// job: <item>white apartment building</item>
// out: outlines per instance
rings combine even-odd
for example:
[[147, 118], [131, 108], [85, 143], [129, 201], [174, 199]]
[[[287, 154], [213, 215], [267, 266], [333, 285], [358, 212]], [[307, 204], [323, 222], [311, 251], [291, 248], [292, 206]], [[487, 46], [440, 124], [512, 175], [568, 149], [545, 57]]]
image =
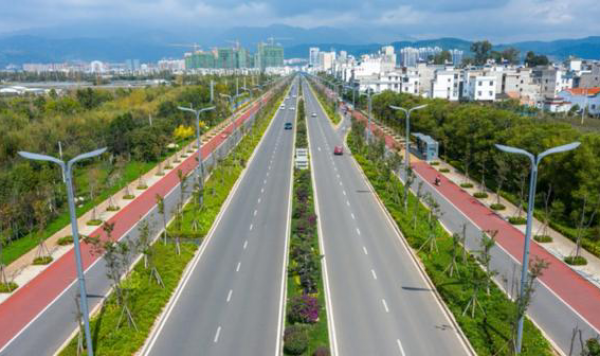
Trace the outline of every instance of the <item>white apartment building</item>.
[[309, 66], [313, 68], [314, 68], [318, 67], [319, 61], [319, 55], [320, 49], [317, 47], [311, 47], [309, 50]]
[[468, 71], [464, 73], [463, 80], [463, 91], [462, 95], [464, 99], [475, 101], [496, 101], [496, 76], [486, 76], [480, 71]]
[[436, 70], [435, 73], [434, 78], [432, 82], [431, 97], [444, 99], [452, 101], [458, 101], [460, 98], [460, 89], [461, 75], [460, 70]]

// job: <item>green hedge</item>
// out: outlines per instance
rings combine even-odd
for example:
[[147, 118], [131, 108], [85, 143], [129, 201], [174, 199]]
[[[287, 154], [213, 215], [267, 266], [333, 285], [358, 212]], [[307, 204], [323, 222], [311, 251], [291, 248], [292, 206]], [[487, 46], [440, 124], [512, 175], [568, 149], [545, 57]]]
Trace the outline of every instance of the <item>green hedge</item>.
[[[450, 276], [445, 272], [452, 259], [452, 252], [453, 241], [450, 235], [445, 232], [441, 226], [437, 224], [438, 237], [437, 241], [439, 252], [428, 254], [424, 251], [417, 253], [427, 273], [472, 345], [479, 355], [510, 355], [511, 320], [515, 314], [515, 304], [492, 282], [489, 296], [482, 289], [477, 295], [485, 313], [478, 309], [474, 318], [462, 314], [473, 293], [473, 284], [469, 281], [473, 273], [484, 274], [472, 255], [464, 262], [458, 258], [458, 275]], [[415, 230], [412, 219], [413, 210], [417, 199], [412, 193], [409, 197], [409, 210], [408, 215], [388, 192], [389, 184], [377, 170], [378, 166], [371, 160], [364, 158], [358, 136], [351, 130], [349, 143], [355, 157], [386, 207], [402, 231], [406, 239], [413, 249], [419, 249], [430, 235], [430, 228], [427, 222], [429, 215], [423, 206], [419, 211], [419, 219]], [[553, 355], [550, 345], [530, 320], [526, 319], [524, 329], [523, 350], [522, 355]], [[459, 247], [458, 257], [462, 255], [462, 248]], [[403, 185], [397, 178], [394, 184]]]

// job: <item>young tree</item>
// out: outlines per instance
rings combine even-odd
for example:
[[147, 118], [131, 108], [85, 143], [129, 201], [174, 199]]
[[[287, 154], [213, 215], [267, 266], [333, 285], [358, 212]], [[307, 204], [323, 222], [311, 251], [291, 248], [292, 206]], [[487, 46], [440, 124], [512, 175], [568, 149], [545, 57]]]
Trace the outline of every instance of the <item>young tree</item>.
[[139, 236], [137, 244], [137, 251], [143, 255], [144, 261], [144, 265], [145, 269], [150, 270], [150, 278], [154, 278], [156, 280], [157, 284], [164, 288], [165, 287], [161, 277], [155, 265], [153, 260], [154, 254], [154, 249], [152, 245], [152, 237], [153, 233], [150, 225], [146, 219], [145, 219], [140, 222], [139, 231]]
[[461, 237], [458, 233], [454, 233], [452, 236], [452, 241], [451, 256], [452, 254], [451, 260], [449, 264], [443, 272], [448, 273], [449, 277], [453, 277], [454, 271], [459, 277], [460, 275], [457, 262], [457, 258], [458, 252], [460, 248]]
[[494, 162], [496, 166], [496, 204], [500, 205], [500, 197], [501, 191], [505, 182], [507, 181], [508, 175], [510, 169], [507, 163], [505, 155], [501, 154], [497, 154], [494, 158]]
[[[583, 199], [583, 204], [582, 208], [579, 212], [580, 218], [577, 225], [577, 233], [575, 254], [571, 256], [571, 260], [575, 262], [584, 258], [581, 255], [581, 246], [583, 237], [593, 222], [600, 206], [600, 195], [595, 198], [596, 202], [590, 202], [589, 194], [584, 194]], [[577, 214], [577, 210], [573, 214]]]
[[35, 259], [38, 260], [38, 259], [43, 260], [42, 264], [47, 264], [46, 261], [49, 263], [52, 259], [49, 251], [45, 243], [44, 235], [44, 231], [48, 218], [48, 210], [47, 203], [43, 196], [40, 200], [36, 200], [33, 204], [35, 217], [38, 224], [38, 230], [37, 234], [38, 240], [38, 248]]
[[156, 194], [155, 197], [156, 202], [157, 206], [157, 209], [162, 218], [163, 230], [163, 242], [166, 246], [167, 238], [167, 220], [165, 210], [165, 206], [164, 199], [160, 194]]
[[483, 231], [480, 243], [481, 249], [477, 258], [478, 260], [484, 267], [486, 275], [486, 279], [485, 283], [486, 293], [489, 297], [490, 293], [490, 287], [492, 279], [497, 273], [496, 271], [492, 270], [490, 265], [491, 261], [491, 250], [494, 246], [496, 241], [495, 239], [499, 231], [495, 230], [493, 231]]
[[413, 221], [415, 231], [417, 228], [418, 215], [422, 197], [423, 197], [422, 188], [424, 183], [423, 182], [419, 182], [416, 196], [416, 200], [415, 205], [413, 211], [413, 215], [412, 219]]
[[89, 191], [90, 200], [93, 204], [91, 216], [91, 220], [94, 221], [98, 220], [98, 218], [95, 200], [96, 196], [95, 194], [98, 187], [99, 181], [99, 170], [95, 167], [90, 169], [88, 175], [89, 186], [90, 192]]

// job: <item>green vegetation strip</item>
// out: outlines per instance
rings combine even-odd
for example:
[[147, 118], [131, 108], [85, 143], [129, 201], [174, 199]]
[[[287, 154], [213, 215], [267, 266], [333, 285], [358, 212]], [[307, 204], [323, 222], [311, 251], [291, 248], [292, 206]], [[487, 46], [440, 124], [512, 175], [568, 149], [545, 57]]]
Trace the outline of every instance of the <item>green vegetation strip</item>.
[[[315, 355], [324, 356], [329, 355], [329, 342], [323, 283], [321, 269], [318, 235], [310, 169], [303, 170], [295, 169], [294, 172], [290, 252], [287, 287], [286, 326], [284, 337], [284, 354], [289, 355]], [[296, 129], [296, 148], [308, 148], [304, 109], [304, 103], [300, 99]]]
[[335, 125], [339, 124], [341, 120], [341, 116], [337, 113], [336, 106], [336, 102], [328, 98], [322, 90], [320, 90], [320, 86], [309, 84], [314, 93], [316, 93], [316, 96], [319, 102], [324, 109], [327, 115], [331, 122]]
[[[475, 256], [467, 254], [465, 259], [458, 257], [452, 278], [448, 271], [454, 256], [463, 256], [463, 249], [459, 244], [455, 245], [454, 240], [437, 222], [433, 225], [429, 223], [430, 211], [418, 202], [414, 194], [409, 196], [408, 212], [404, 210], [400, 196], [402, 190], [402, 183], [386, 169], [381, 159], [368, 153], [362, 139], [356, 133], [355, 128], [348, 137], [349, 144], [354, 156], [410, 245], [415, 249], [427, 273], [478, 355], [512, 355], [511, 347], [512, 327], [516, 312], [516, 305], [492, 282], [488, 296], [485, 287], [475, 284], [487, 275], [477, 262]], [[524, 329], [523, 350], [522, 355], [553, 355], [550, 345], [530, 320], [526, 319]], [[470, 310], [463, 315], [477, 287], [477, 304], [473, 318]], [[428, 251], [431, 235], [435, 233], [438, 251]], [[417, 221], [412, 219], [417, 208]], [[371, 153], [377, 149], [368, 149]]]
[[[175, 290], [186, 266], [193, 257], [198, 245], [186, 237], [203, 237], [210, 228], [229, 193], [242, 171], [242, 165], [238, 163], [243, 160], [248, 160], [267, 128], [282, 98], [283, 90], [264, 107], [262, 112], [258, 117], [252, 134], [246, 135], [233, 153], [223, 160], [219, 166], [213, 170], [212, 174], [205, 184], [204, 207], [199, 211], [193, 207], [196, 200], [192, 200], [184, 209], [169, 227], [169, 243], [165, 245], [159, 240], [150, 247], [152, 260], [164, 284], [164, 288], [157, 283], [151, 270], [145, 268], [143, 259], [138, 262], [131, 273], [121, 283], [121, 288], [127, 291], [127, 305], [135, 322], [137, 329], [129, 325], [125, 317], [119, 325], [122, 309], [118, 304], [114, 293], [105, 301], [100, 312], [90, 321], [96, 355], [132, 355], [144, 344], [155, 321]], [[60, 354], [62, 355], [77, 355], [78, 334]], [[180, 237], [185, 237], [180, 244], [181, 255], [177, 255], [175, 239]], [[198, 214], [200, 223], [198, 229], [194, 228], [194, 214]], [[178, 226], [179, 230], [173, 230], [173, 225]]]

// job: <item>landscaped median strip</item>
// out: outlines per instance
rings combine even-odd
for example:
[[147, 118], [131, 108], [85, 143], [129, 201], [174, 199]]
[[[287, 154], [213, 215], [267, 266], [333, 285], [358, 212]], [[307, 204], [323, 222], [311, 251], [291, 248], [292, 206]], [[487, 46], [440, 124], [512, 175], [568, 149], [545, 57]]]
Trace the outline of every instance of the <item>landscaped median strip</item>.
[[[117, 298], [117, 293], [111, 294], [90, 324], [94, 340], [95, 353], [101, 355], [125, 355], [134, 354], [144, 343], [151, 330], [154, 323], [175, 290], [186, 267], [198, 249], [198, 240], [202, 243], [203, 238], [210, 229], [228, 195], [243, 171], [246, 162], [252, 154], [273, 118], [285, 91], [282, 90], [263, 110], [264, 115], [259, 115], [251, 134], [246, 135], [235, 149], [235, 154], [231, 154], [220, 163], [212, 172], [204, 187], [204, 205], [200, 210], [196, 199], [192, 199], [173, 220], [168, 228], [167, 239], [168, 243], [164, 244], [162, 239], [156, 239], [154, 243], [139, 250], [147, 258], [141, 259], [119, 284], [115, 287], [125, 294], [126, 298]], [[59, 354], [63, 355], [76, 355], [81, 334], [77, 334]], [[132, 324], [127, 316], [127, 309], [131, 313]], [[125, 300], [119, 305], [118, 300]], [[182, 175], [181, 180], [187, 180]]]
[[[361, 128], [355, 127], [347, 138], [354, 157], [409, 244], [415, 250], [428, 275], [474, 349], [480, 355], [513, 355], [512, 335], [516, 312], [516, 305], [494, 283], [489, 283], [491, 277], [480, 266], [486, 262], [485, 254], [481, 253], [476, 256], [466, 253], [461, 246], [460, 235], [450, 236], [437, 221], [435, 203], [430, 208], [422, 204], [424, 197], [409, 196], [408, 212], [404, 210], [401, 197], [403, 191], [401, 182], [392, 172], [389, 164], [377, 164], [384, 161], [378, 154], [377, 145], [367, 151], [363, 140], [358, 134]], [[553, 353], [549, 343], [528, 318], [525, 324], [522, 355], [552, 355]]]
[[[312, 355], [325, 356], [330, 354], [327, 318], [325, 307], [325, 291], [323, 287], [317, 226], [310, 167], [304, 170], [294, 169], [292, 208], [292, 217], [287, 288], [286, 323], [284, 335], [284, 354], [289, 355]], [[296, 148], [307, 148], [307, 130], [305, 116], [304, 103], [302, 99], [298, 102], [298, 115], [296, 125]]]

